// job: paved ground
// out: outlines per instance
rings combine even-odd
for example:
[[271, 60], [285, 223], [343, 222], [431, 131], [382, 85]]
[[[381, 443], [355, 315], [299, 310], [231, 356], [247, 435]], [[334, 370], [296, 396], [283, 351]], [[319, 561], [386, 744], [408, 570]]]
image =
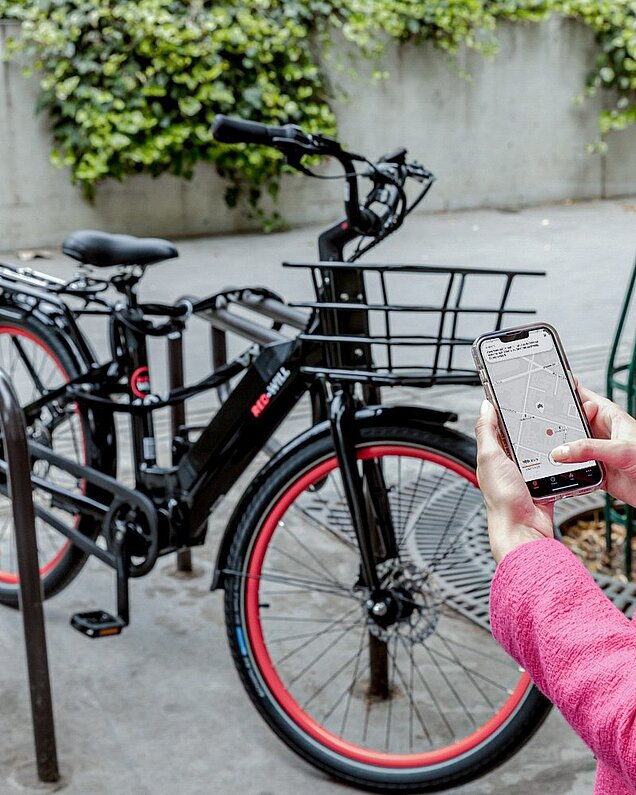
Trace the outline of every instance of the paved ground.
[[[190, 580], [175, 576], [173, 562], [165, 559], [151, 575], [132, 584], [133, 625], [119, 638], [90, 642], [68, 628], [69, 614], [95, 605], [109, 609], [113, 600], [113, 578], [105, 569], [92, 563], [69, 589], [46, 606], [60, 760], [65, 779], [58, 788], [69, 794], [195, 795], [242, 792], [252, 795], [290, 795], [302, 790], [317, 795], [352, 791], [327, 779], [289, 753], [258, 718], [239, 685], [225, 645], [221, 595], [208, 592], [214, 549], [232, 500], [231, 494], [211, 523], [208, 545], [195, 553], [196, 573]], [[381, 251], [385, 261], [546, 269], [549, 278], [529, 281], [517, 295], [518, 303], [539, 308], [539, 317], [558, 327], [576, 373], [590, 386], [602, 388], [604, 365], [621, 298], [636, 251], [636, 200], [619, 201], [547, 206], [514, 213], [490, 211], [418, 216]], [[281, 235], [203, 239], [180, 242], [181, 259], [149, 270], [143, 295], [147, 300], [168, 299], [184, 294], [203, 294], [231, 284], [263, 283], [293, 299], [306, 298], [310, 290], [302, 273], [279, 269], [279, 261], [313, 258], [317, 229], [309, 227]], [[489, 776], [452, 792], [474, 795], [521, 793], [529, 795], [583, 795], [592, 791], [595, 760], [558, 715], [554, 714], [520, 754]], [[0, 615], [0, 643], [4, 651], [0, 685], [3, 708], [0, 712], [0, 793], [34, 791], [32, 745], [19, 615], [4, 610]], [[455, 408], [460, 414], [460, 427], [469, 432], [481, 397], [480, 389], [438, 389], [416, 395], [421, 403]], [[201, 326], [187, 366], [191, 378], [201, 374], [208, 357]], [[35, 266], [56, 273], [68, 272], [68, 264], [59, 258]], [[302, 410], [286, 431], [290, 434], [307, 420]]]

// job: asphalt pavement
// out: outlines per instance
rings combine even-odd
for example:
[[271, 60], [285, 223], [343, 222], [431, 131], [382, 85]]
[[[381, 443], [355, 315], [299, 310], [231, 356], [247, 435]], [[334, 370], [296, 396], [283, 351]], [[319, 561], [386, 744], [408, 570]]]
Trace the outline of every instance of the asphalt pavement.
[[[194, 551], [195, 570], [192, 576], [176, 574], [173, 559], [163, 559], [149, 576], [131, 582], [132, 624], [120, 637], [91, 641], [73, 631], [67, 623], [72, 612], [99, 607], [112, 610], [115, 578], [102, 566], [90, 561], [78, 580], [45, 606], [62, 783], [51, 787], [36, 784], [21, 625], [17, 612], [0, 610], [0, 642], [4, 650], [0, 676], [0, 793], [62, 791], [71, 795], [190, 795], [244, 793], [251, 795], [289, 795], [302, 791], [318, 795], [349, 793], [353, 790], [330, 780], [290, 753], [259, 718], [241, 687], [228, 653], [224, 634], [222, 593], [208, 593], [216, 546], [233, 503], [250, 476], [237, 485], [211, 519], [207, 545]], [[492, 210], [417, 215], [373, 256], [373, 261], [546, 270], [546, 278], [525, 280], [513, 297], [518, 304], [537, 308], [537, 318], [557, 327], [576, 375], [592, 388], [602, 389], [607, 355], [619, 309], [636, 253], [636, 197], [621, 200], [556, 204], [511, 212]], [[282, 234], [230, 236], [179, 241], [180, 258], [148, 269], [141, 297], [148, 301], [171, 300], [183, 295], [205, 295], [231, 285], [261, 284], [294, 300], [307, 299], [311, 289], [306, 273], [280, 268], [281, 260], [313, 260], [318, 228], [306, 227]], [[449, 792], [465, 795], [582, 795], [592, 792], [595, 764], [593, 757], [556, 712], [517, 756], [484, 778]], [[460, 429], [470, 433], [482, 394], [478, 388], [444, 388], [400, 393], [399, 399], [458, 411]], [[188, 379], [201, 378], [209, 362], [206, 329], [201, 322], [193, 326], [186, 363]], [[51, 259], [30, 263], [32, 267], [60, 275], [72, 272], [72, 264], [54, 251]], [[162, 389], [163, 350], [153, 346], [153, 387]], [[282, 431], [283, 439], [307, 424], [308, 414], [302, 406]], [[193, 410], [198, 418], [210, 407], [200, 401]], [[7, 252], [0, 260], [16, 262], [15, 252]], [[90, 329], [94, 335], [103, 331], [95, 321]], [[265, 459], [260, 457], [252, 467], [252, 474]]]

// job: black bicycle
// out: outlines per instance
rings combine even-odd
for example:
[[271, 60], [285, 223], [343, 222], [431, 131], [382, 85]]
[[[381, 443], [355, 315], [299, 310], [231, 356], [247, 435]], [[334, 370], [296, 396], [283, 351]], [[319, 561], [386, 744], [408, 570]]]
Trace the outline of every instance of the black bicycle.
[[[117, 615], [98, 610], [73, 615], [71, 625], [91, 638], [117, 634], [128, 624], [128, 578], [146, 575], [162, 555], [204, 543], [210, 513], [302, 398], [310, 400], [312, 426], [273, 454], [237, 504], [219, 547], [212, 588], [224, 588], [228, 642], [240, 677], [254, 704], [272, 729], [300, 756], [342, 780], [376, 791], [425, 792], [451, 786], [483, 774], [517, 751], [536, 730], [549, 709], [546, 701], [489, 636], [487, 602], [493, 567], [486, 539], [484, 508], [476, 482], [474, 440], [450, 428], [455, 414], [411, 405], [383, 405], [381, 390], [479, 382], [468, 358], [469, 344], [485, 326], [499, 328], [505, 316], [531, 311], [507, 306], [516, 271], [355, 263], [358, 257], [397, 229], [430, 188], [434, 177], [399, 149], [375, 162], [346, 151], [335, 141], [289, 125], [276, 128], [218, 116], [214, 128], [218, 141], [276, 146], [305, 174], [304, 155], [330, 155], [344, 168], [346, 217], [319, 236], [320, 263], [298, 264], [312, 279], [315, 299], [293, 306], [265, 288], [235, 288], [203, 299], [183, 298], [172, 305], [141, 303], [137, 288], [147, 266], [178, 255], [170, 242], [85, 231], [69, 235], [63, 251], [82, 264], [70, 282], [9, 264], [0, 266], [0, 366], [12, 377], [27, 417], [43, 589], [48, 597], [67, 587], [91, 554], [116, 571]], [[182, 385], [182, 336], [189, 318], [207, 319], [212, 329], [213, 372], [195, 384]], [[6, 474], [1, 476], [0, 601], [16, 607], [18, 580]], [[171, 390], [163, 396], [151, 392], [146, 340], [165, 336], [171, 352]], [[116, 412], [130, 417], [134, 489], [117, 480]], [[186, 424], [184, 405], [189, 398], [216, 388], [224, 401], [204, 427]], [[158, 466], [153, 412], [169, 406], [173, 412], [172, 467]], [[108, 321], [110, 358], [100, 363], [77, 320], [103, 314]], [[252, 340], [240, 356], [226, 361], [227, 333]], [[415, 200], [408, 201], [405, 188], [408, 181], [420, 184]], [[497, 302], [482, 298], [495, 284], [499, 292]], [[369, 180], [369, 191], [360, 200], [360, 178]]]

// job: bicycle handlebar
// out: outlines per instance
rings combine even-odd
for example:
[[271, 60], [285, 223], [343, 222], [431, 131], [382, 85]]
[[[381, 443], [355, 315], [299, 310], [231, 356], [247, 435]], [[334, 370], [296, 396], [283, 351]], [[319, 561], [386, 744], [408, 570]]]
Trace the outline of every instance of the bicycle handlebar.
[[308, 138], [297, 125], [289, 124], [282, 126], [266, 125], [261, 123], [229, 117], [220, 114], [215, 117], [212, 129], [214, 138], [221, 143], [243, 143], [263, 145], [275, 145], [275, 139], [294, 141], [304, 140]]
[[[336, 140], [317, 134], [307, 134], [298, 125], [290, 124], [280, 126], [268, 125], [218, 114], [215, 118], [212, 129], [213, 136], [218, 142], [231, 144], [242, 143], [272, 146], [286, 152], [290, 164], [307, 174], [314, 176], [301, 165], [301, 157], [308, 154], [329, 155], [337, 159], [343, 167], [346, 184], [344, 201], [348, 223], [362, 236], [382, 236], [404, 197], [403, 186], [408, 176], [419, 180], [432, 182], [433, 176], [418, 164], [406, 164], [406, 149], [399, 149], [385, 156], [364, 175], [373, 180], [374, 187], [363, 204], [359, 204], [358, 177], [354, 167], [354, 161], [370, 162], [365, 158], [343, 150]], [[378, 214], [368, 206], [374, 201], [384, 205], [384, 211]], [[384, 190], [377, 190], [383, 184]]]

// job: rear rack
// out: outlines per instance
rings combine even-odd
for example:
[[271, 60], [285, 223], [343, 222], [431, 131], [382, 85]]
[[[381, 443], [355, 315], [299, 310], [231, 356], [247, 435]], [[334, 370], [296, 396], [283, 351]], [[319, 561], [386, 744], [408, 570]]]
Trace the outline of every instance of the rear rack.
[[[380, 385], [429, 387], [439, 384], [479, 384], [470, 353], [470, 346], [477, 335], [511, 325], [508, 317], [535, 314], [535, 309], [507, 306], [515, 277], [544, 276], [545, 271], [526, 271], [422, 265], [366, 264], [339, 262], [314, 263], [284, 263], [285, 267], [308, 269], [311, 274], [316, 296], [316, 301], [290, 303], [292, 307], [311, 309], [314, 314], [313, 321], [299, 338], [320, 344], [325, 354], [319, 365], [302, 367], [304, 372], [333, 381], [350, 381]], [[361, 285], [356, 295], [338, 291], [334, 285], [346, 282]]]
[[90, 274], [87, 268], [79, 268], [76, 277], [70, 280], [60, 278], [29, 268], [0, 263], [0, 291], [6, 288], [10, 291], [45, 299], [50, 301], [52, 295], [71, 296], [90, 300], [98, 294], [106, 291], [109, 285], [107, 280], [95, 278]]

